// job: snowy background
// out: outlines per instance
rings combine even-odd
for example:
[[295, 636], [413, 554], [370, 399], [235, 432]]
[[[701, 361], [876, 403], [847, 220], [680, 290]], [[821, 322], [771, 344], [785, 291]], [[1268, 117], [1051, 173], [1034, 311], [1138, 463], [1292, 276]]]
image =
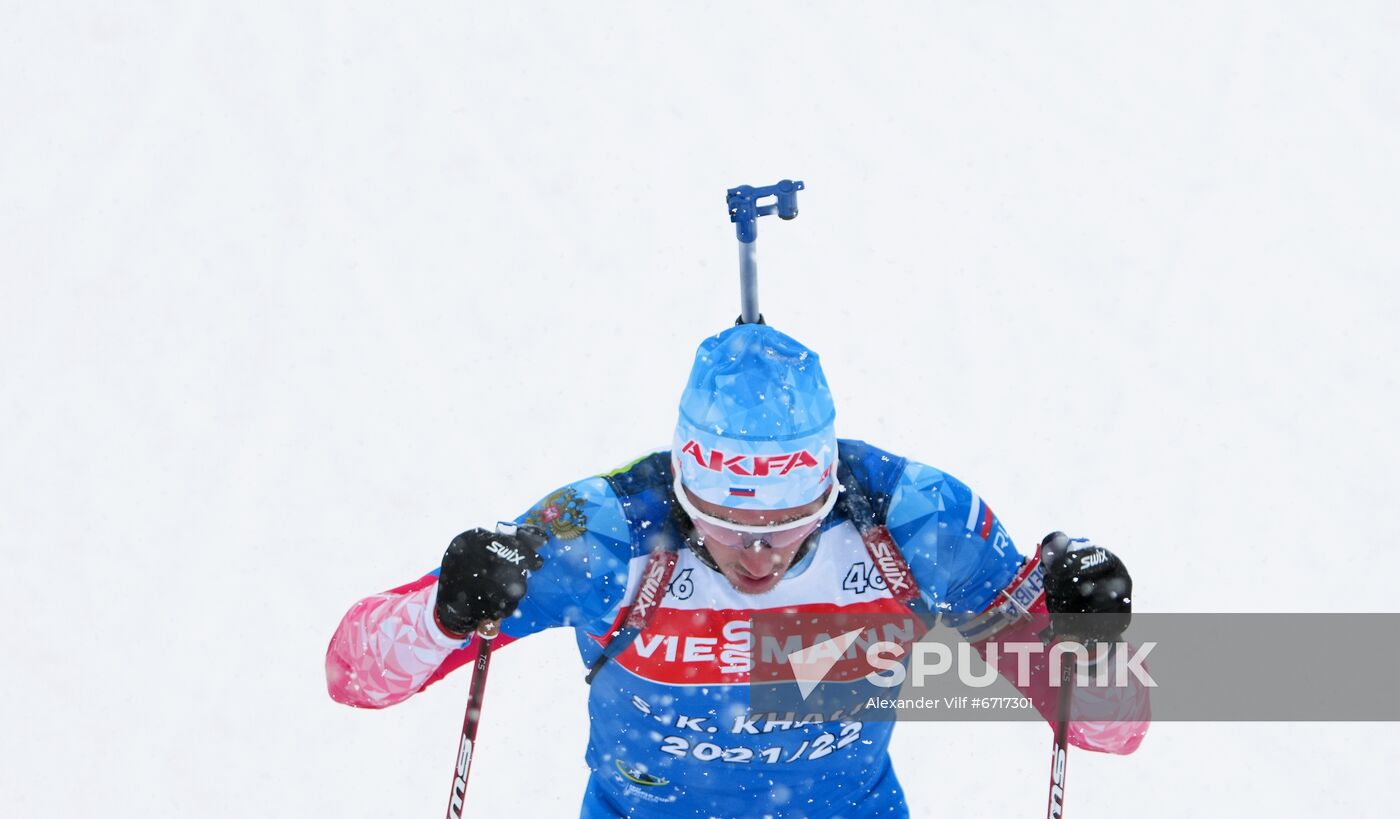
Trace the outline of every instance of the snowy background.
[[[353, 600], [420, 576], [459, 530], [512, 516], [555, 487], [667, 444], [693, 347], [737, 314], [735, 244], [722, 199], [729, 185], [805, 179], [800, 219], [760, 223], [762, 303], [771, 322], [820, 351], [839, 403], [839, 431], [945, 468], [979, 489], [1023, 545], [1055, 527], [1092, 536], [1126, 558], [1142, 611], [1395, 611], [1400, 518], [1395, 505], [1400, 185], [1400, 11], [1391, 3], [870, 4], [409, 4], [5, 3], [0, 18], [0, 588], [5, 615], [0, 712], [0, 813], [7, 817], [440, 816], [469, 680], [461, 673], [406, 704], [376, 714], [335, 706], [323, 692], [324, 644]], [[1355, 724], [1158, 724], [1135, 757], [1070, 756], [1068, 816], [1392, 816], [1396, 726]], [[470, 794], [472, 816], [575, 816], [584, 781], [585, 687], [569, 634], [557, 631], [498, 654]], [[892, 748], [916, 817], [1040, 815], [1051, 733], [1043, 725], [905, 724]]]

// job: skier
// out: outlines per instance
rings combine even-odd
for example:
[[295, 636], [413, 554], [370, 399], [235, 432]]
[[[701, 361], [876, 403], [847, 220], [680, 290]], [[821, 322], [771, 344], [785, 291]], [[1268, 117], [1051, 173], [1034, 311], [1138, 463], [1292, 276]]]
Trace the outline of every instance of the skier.
[[[1051, 620], [1084, 612], [1127, 615], [1132, 583], [1121, 561], [1105, 549], [1058, 536], [1023, 558], [985, 502], [962, 482], [938, 469], [835, 435], [833, 400], [816, 353], [765, 324], [744, 323], [702, 341], [681, 399], [673, 445], [612, 472], [572, 483], [550, 494], [501, 532], [473, 528], [452, 540], [438, 569], [407, 585], [359, 601], [344, 615], [325, 658], [329, 693], [337, 702], [377, 709], [403, 701], [475, 657], [477, 626], [499, 620], [498, 646], [550, 627], [572, 626], [590, 679], [588, 764], [592, 770], [581, 817], [907, 817], [909, 812], [887, 752], [894, 722], [809, 722], [748, 713], [747, 665], [731, 650], [755, 611], [909, 611], [868, 549], [842, 497], [859, 492], [885, 524], [918, 590], [916, 606], [938, 613], [973, 642], [1014, 632], [1036, 639]], [[1094, 689], [1074, 696], [1098, 697], [1113, 718], [1070, 724], [1070, 743], [1089, 750], [1125, 754], [1137, 749], [1150, 718], [1146, 690], [1136, 685], [1126, 689]], [[1043, 679], [1021, 689], [1050, 720], [1054, 698]], [[1123, 615], [1093, 637], [1113, 642], [1128, 624]], [[644, 609], [640, 634], [623, 623]]]

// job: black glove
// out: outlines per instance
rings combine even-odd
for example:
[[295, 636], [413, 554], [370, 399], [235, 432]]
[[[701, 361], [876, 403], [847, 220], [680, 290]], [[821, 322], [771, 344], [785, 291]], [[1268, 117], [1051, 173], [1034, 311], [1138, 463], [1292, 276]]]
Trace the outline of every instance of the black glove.
[[544, 561], [536, 552], [548, 539], [543, 530], [532, 526], [518, 526], [513, 533], [491, 531], [481, 528], [472, 529], [455, 537], [444, 554], [438, 582], [438, 593], [435, 612], [439, 626], [453, 637], [471, 635], [483, 622], [499, 620], [513, 613], [526, 592], [527, 570], [538, 570]]
[[1045, 566], [1045, 589], [1051, 624], [1045, 635], [1051, 639], [1058, 637], [1072, 638], [1091, 646], [1098, 641], [1116, 642], [1131, 622], [1132, 579], [1120, 559], [1107, 549], [1095, 545], [1083, 538], [1071, 539], [1061, 532], [1052, 532], [1040, 545], [1042, 562]]

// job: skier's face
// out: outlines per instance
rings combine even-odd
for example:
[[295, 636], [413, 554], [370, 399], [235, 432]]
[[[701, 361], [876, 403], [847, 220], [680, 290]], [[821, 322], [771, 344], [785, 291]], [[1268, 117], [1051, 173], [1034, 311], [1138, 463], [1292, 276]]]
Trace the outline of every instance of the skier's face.
[[[738, 591], [748, 594], [759, 594], [770, 590], [781, 580], [801, 545], [820, 524], [820, 518], [806, 521], [795, 527], [760, 533], [741, 532], [722, 526], [716, 521], [695, 517], [694, 522], [700, 542], [724, 576]], [[730, 509], [706, 502], [685, 489], [688, 501], [708, 517], [732, 522], [738, 526], [772, 526], [811, 517], [823, 508], [825, 497], [801, 507], [775, 511]]]

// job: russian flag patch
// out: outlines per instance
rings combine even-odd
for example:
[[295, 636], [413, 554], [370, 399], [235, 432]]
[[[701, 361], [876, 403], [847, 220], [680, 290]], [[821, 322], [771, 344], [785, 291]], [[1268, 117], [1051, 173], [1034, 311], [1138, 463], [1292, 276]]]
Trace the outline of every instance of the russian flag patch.
[[756, 489], [752, 488], [730, 487], [728, 491], [730, 496], [747, 497], [755, 497], [756, 493]]

